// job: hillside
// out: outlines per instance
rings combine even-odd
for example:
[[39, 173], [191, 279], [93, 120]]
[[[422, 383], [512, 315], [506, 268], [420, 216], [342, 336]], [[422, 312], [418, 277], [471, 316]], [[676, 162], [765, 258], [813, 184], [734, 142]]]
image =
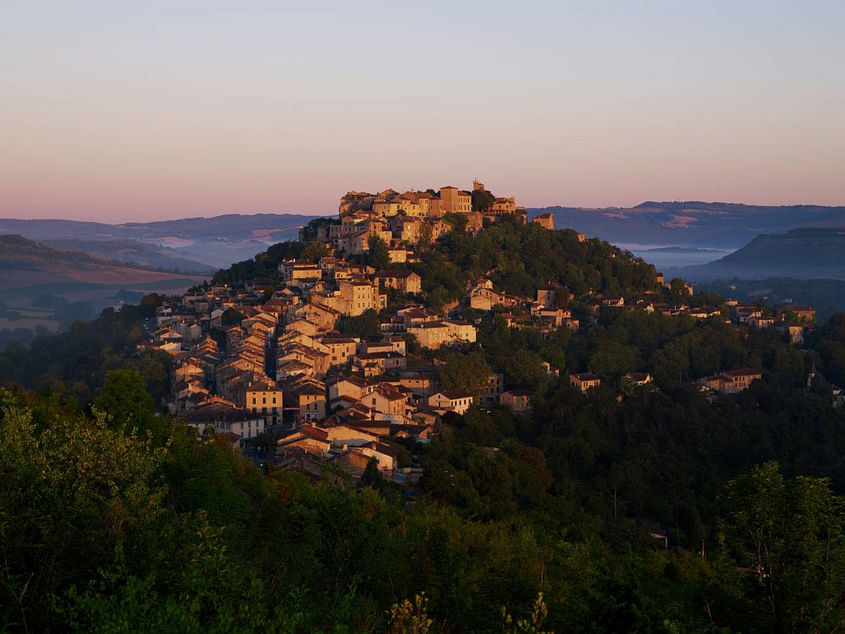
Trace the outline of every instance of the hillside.
[[782, 232], [801, 227], [845, 226], [845, 206], [830, 207], [809, 205], [775, 206], [749, 205], [730, 203], [692, 201], [662, 202], [648, 201], [631, 208], [579, 208], [559, 206], [528, 210], [530, 216], [550, 212], [554, 214], [556, 226], [571, 227], [590, 236], [597, 236], [614, 243], [650, 245], [681, 245], [718, 248], [739, 248], [761, 233]]
[[[593, 290], [609, 294], [636, 293], [653, 288], [655, 271], [653, 266], [601, 240], [580, 241], [573, 230], [548, 231], [532, 223], [526, 225], [504, 220], [473, 236], [459, 231], [451, 232], [425, 250], [418, 264], [390, 264], [391, 269], [414, 271], [422, 277], [424, 302], [438, 307], [463, 296], [472, 283], [486, 275], [502, 290], [518, 295], [533, 296], [537, 286], [552, 283], [561, 283], [577, 296]], [[219, 284], [243, 285], [248, 280], [276, 275], [279, 263], [285, 259], [301, 257], [305, 244], [294, 241], [287, 241], [272, 246], [249, 259], [217, 271], [212, 282]]]
[[429, 290], [434, 302], [439, 303], [459, 298], [469, 285], [486, 276], [490, 278], [497, 288], [517, 296], [534, 296], [536, 288], [550, 283], [561, 284], [576, 296], [597, 292], [609, 295], [631, 295], [655, 289], [655, 268], [638, 258], [634, 258], [603, 240], [588, 240], [580, 242], [576, 233], [570, 230], [548, 231], [531, 222], [527, 225], [502, 221], [473, 236], [453, 232], [438, 242], [432, 250], [424, 256], [421, 264], [411, 266], [422, 277], [424, 290]]
[[757, 279], [771, 277], [789, 277], [803, 279], [823, 278], [828, 279], [845, 279], [845, 229], [827, 228], [801, 228], [778, 234], [761, 234], [737, 251], [708, 264], [686, 267], [680, 270], [681, 275], [692, 280], [702, 280], [722, 278]]
[[6, 280], [3, 284], [4, 289], [29, 285], [30, 277], [37, 277], [41, 274], [51, 275], [50, 281], [54, 283], [66, 280], [106, 283], [124, 281], [164, 279], [174, 274], [138, 264], [128, 267], [126, 262], [116, 259], [101, 258], [77, 251], [56, 248], [16, 235], [0, 235], [0, 276]]
[[[85, 241], [67, 245], [98, 255], [104, 255], [103, 248], [89, 243], [130, 240], [166, 248], [168, 257], [183, 258], [214, 268], [224, 267], [236, 261], [251, 257], [271, 244], [296, 237], [299, 229], [314, 217], [292, 214], [227, 214], [209, 218], [199, 217], [153, 222], [117, 224], [63, 220], [48, 220], [0, 219], [0, 233], [16, 234], [41, 242], [60, 240]], [[120, 249], [115, 249], [113, 257], [127, 261], [139, 255], [131, 250], [123, 256]], [[158, 264], [167, 268], [188, 268], [183, 266], [174, 267]], [[141, 259], [143, 263], [151, 260]]]
[[214, 267], [202, 262], [184, 257], [180, 252], [174, 249], [141, 242], [136, 240], [95, 240], [58, 239], [54, 240], [45, 240], [44, 244], [64, 250], [80, 252], [99, 257], [154, 268], [181, 272], [202, 274], [212, 272]]

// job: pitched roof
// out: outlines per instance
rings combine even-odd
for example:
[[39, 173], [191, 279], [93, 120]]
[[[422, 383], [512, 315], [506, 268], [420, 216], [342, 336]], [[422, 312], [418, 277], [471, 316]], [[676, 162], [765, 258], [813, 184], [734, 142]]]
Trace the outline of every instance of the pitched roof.
[[723, 372], [722, 374], [729, 377], [754, 376], [760, 375], [762, 373], [760, 371], [749, 368], [743, 368]]
[[327, 444], [328, 433], [324, 430], [310, 424], [303, 424], [277, 440], [277, 446], [283, 446], [295, 442], [304, 438], [308, 438], [322, 442]]
[[380, 442], [372, 443], [372, 448], [381, 453], [389, 456], [393, 458], [397, 458], [402, 450], [398, 447], [384, 442], [378, 441]]
[[320, 340], [324, 345], [341, 344], [358, 343], [358, 341], [354, 338], [338, 336], [323, 336]]
[[447, 319], [449, 320], [444, 320], [444, 323], [447, 324], [462, 326], [470, 326], [474, 325], [469, 322], [463, 320], [453, 319]]
[[247, 388], [247, 391], [263, 391], [282, 392], [281, 388], [274, 384], [272, 384], [268, 381], [260, 381], [255, 383]]
[[348, 376], [339, 376], [330, 378], [327, 382], [328, 385], [332, 385], [343, 382], [348, 382], [358, 387], [365, 387], [368, 383], [366, 379], [357, 375], [350, 375]]
[[293, 391], [297, 395], [325, 395], [325, 391], [313, 385], [309, 384], [305, 384], [300, 387], [298, 387]]
[[450, 389], [439, 392], [451, 400], [453, 400], [465, 398], [472, 397], [472, 394], [464, 390], [458, 389]]
[[385, 384], [381, 384], [377, 386], [375, 391], [382, 395], [385, 398], [392, 401], [398, 401], [396, 400], [404, 401], [406, 398], [405, 394], [404, 394], [395, 388]]
[[571, 374], [570, 377], [574, 378], [579, 381], [596, 381], [601, 379], [595, 374], [591, 373], [583, 373]]
[[418, 329], [424, 329], [445, 328], [449, 328], [446, 324], [440, 321], [435, 321], [431, 322], [426, 322], [419, 324], [415, 326], [411, 326], [411, 328]]

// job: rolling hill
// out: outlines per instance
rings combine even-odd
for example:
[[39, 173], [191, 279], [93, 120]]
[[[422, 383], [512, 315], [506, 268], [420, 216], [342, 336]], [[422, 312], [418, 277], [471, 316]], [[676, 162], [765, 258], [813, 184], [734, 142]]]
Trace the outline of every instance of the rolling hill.
[[774, 277], [788, 277], [802, 279], [845, 279], [845, 228], [800, 228], [784, 233], [759, 235], [742, 248], [722, 258], [706, 264], [681, 268], [676, 272], [682, 276], [694, 281], [722, 278], [755, 279]]
[[678, 202], [662, 202], [648, 201], [631, 208], [598, 208], [550, 207], [528, 210], [530, 216], [550, 212], [554, 214], [556, 227], [571, 227], [590, 236], [625, 245], [634, 244], [657, 246], [686, 246], [731, 249], [738, 249], [762, 233], [783, 232], [802, 227], [845, 227], [845, 206], [830, 207], [809, 205], [775, 206], [748, 205], [732, 203], [692, 201]]
[[5, 317], [0, 318], [0, 329], [33, 328], [42, 325], [52, 329], [67, 322], [56, 310], [61, 309], [63, 315], [70, 315], [75, 319], [92, 317], [105, 307], [119, 304], [121, 300], [138, 300], [142, 295], [154, 292], [173, 294], [181, 293], [191, 286], [203, 282], [202, 275], [180, 274], [125, 263], [119, 260], [99, 258], [85, 253], [54, 248], [17, 235], [0, 235], [0, 298], [7, 312]]
[[58, 249], [81, 252], [98, 257], [149, 267], [177, 272], [205, 274], [214, 272], [214, 268], [208, 264], [184, 257], [180, 252], [174, 249], [129, 239], [123, 240], [93, 240], [60, 239], [56, 240], [44, 240], [44, 244]]

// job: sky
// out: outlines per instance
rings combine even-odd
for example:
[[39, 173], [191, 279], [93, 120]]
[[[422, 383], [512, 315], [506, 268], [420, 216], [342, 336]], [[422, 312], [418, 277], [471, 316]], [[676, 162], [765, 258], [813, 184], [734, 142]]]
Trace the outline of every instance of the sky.
[[476, 177], [498, 195], [513, 195], [526, 206], [630, 206], [646, 200], [697, 200], [776, 204], [845, 204], [845, 2], [835, 0], [509, 1], [343, 2], [225, 1], [78, 1], [0, 0], [0, 217], [138, 221], [239, 212], [334, 214], [339, 196], [348, 190], [421, 189], [449, 184], [469, 188]]

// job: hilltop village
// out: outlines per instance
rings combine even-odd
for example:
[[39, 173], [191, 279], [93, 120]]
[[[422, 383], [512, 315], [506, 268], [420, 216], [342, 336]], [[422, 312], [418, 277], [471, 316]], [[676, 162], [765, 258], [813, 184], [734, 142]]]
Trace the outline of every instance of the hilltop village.
[[[574, 332], [591, 325], [601, 310], [638, 311], [703, 320], [714, 319], [744, 327], [773, 328], [797, 345], [816, 318], [812, 308], [787, 306], [776, 311], [729, 301], [717, 307], [698, 300], [693, 288], [679, 280], [667, 282], [651, 266], [638, 292], [611, 294], [587, 288], [577, 293], [557, 280], [533, 287], [533, 292], [517, 294], [498, 287], [494, 272], [468, 283], [459, 298], [441, 302], [426, 301], [423, 253], [448, 235], [474, 236], [501, 222], [528, 226], [526, 211], [512, 198], [496, 197], [476, 180], [471, 191], [450, 186], [419, 191], [350, 192], [340, 198], [338, 218], [316, 220], [300, 231], [299, 258], [281, 258], [270, 275], [252, 277], [239, 284], [210, 284], [161, 303], [138, 351], [158, 350], [172, 356], [171, 393], [166, 405], [171, 413], [199, 431], [230, 439], [233, 447], [261, 445], [277, 466], [319, 476], [329, 462], [356, 479], [375, 466], [383, 476], [399, 482], [413, 481], [422, 474], [403, 458], [402, 443], [409, 439], [425, 443], [473, 407], [506, 407], [518, 415], [532, 412], [534, 393], [520, 385], [509, 385], [503, 368], [493, 368], [473, 389], [459, 388], [443, 374], [450, 351], [479, 348], [479, 328], [485, 316], [495, 316], [505, 327], [551, 337], [559, 330]], [[738, 394], [762, 376], [758, 369], [732, 367], [697, 380], [696, 388], [708, 394]], [[567, 371], [544, 358], [541, 371], [586, 396], [602, 385], [603, 377], [588, 371]], [[631, 366], [611, 388], [621, 400], [626, 389], [655, 389], [653, 375]], [[599, 247], [599, 242], [567, 229], [566, 238], [573, 248]], [[531, 220], [541, 231], [554, 231], [554, 216], [546, 213]], [[606, 259], [622, 258], [619, 250], [610, 250]]]

